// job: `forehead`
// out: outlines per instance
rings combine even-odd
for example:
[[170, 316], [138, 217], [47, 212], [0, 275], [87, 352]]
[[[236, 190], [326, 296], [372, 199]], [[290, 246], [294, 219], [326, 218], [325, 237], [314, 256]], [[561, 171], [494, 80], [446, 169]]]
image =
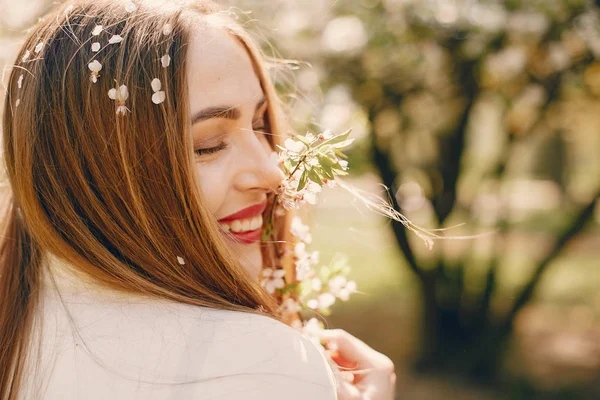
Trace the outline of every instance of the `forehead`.
[[192, 36], [188, 51], [188, 59], [187, 68], [191, 113], [196, 112], [203, 108], [220, 105], [231, 106], [245, 106], [249, 105], [253, 108], [258, 100], [262, 97], [263, 92], [249, 55], [242, 43], [223, 29], [205, 25], [198, 29]]

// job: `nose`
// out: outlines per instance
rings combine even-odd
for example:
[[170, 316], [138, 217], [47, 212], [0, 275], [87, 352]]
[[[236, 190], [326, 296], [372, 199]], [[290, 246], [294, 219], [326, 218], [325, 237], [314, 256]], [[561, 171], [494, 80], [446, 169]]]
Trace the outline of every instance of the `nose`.
[[274, 152], [269, 143], [264, 133], [260, 132], [252, 133], [242, 132], [240, 140], [239, 156], [237, 162], [238, 166], [235, 182], [236, 189], [240, 191], [246, 191], [250, 190], [267, 192], [272, 192], [276, 191], [283, 178], [283, 174], [272, 155]]

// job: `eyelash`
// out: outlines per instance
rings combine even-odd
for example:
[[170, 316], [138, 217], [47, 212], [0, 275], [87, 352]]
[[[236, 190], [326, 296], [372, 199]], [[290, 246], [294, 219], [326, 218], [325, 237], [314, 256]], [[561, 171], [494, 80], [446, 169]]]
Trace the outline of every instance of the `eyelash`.
[[194, 150], [195, 153], [200, 156], [204, 155], [211, 154], [221, 151], [228, 147], [228, 143], [223, 142], [218, 145], [214, 147], [205, 149], [198, 149]]
[[[228, 147], [228, 143], [222, 142], [220, 144], [214, 147], [210, 148], [202, 149], [197, 149], [193, 151], [199, 156], [205, 155], [212, 154], [216, 153], [225, 149]], [[267, 128], [267, 124], [263, 123], [261, 127], [253, 128], [254, 131], [258, 131], [265, 132]]]

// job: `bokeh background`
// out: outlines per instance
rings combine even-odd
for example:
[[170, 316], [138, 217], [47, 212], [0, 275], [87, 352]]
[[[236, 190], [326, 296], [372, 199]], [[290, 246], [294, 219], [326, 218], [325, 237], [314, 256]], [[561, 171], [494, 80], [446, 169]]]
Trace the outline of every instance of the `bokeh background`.
[[[304, 217], [312, 225], [313, 249], [320, 251], [323, 262], [345, 253], [361, 293], [335, 306], [327, 324], [347, 330], [395, 360], [398, 376], [398, 399], [600, 399], [600, 133], [600, 7], [592, 0], [220, 0], [220, 4], [244, 25], [262, 45], [296, 131], [353, 130], [351, 135], [357, 139], [350, 150], [350, 184], [386, 199], [415, 223], [427, 229], [451, 228], [443, 235], [477, 238], [437, 240], [432, 250], [399, 223], [373, 213], [342, 188], [325, 188], [318, 205]], [[52, 4], [49, 0], [0, 1], [0, 64], [8, 67], [26, 31]]]

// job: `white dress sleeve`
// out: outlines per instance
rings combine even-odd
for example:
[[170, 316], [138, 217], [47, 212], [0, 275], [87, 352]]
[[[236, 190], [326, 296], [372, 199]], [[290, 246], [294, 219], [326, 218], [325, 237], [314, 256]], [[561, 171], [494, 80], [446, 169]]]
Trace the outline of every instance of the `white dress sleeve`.
[[154, 300], [106, 297], [94, 290], [70, 290], [61, 294], [62, 300], [48, 289], [39, 316], [38, 339], [32, 342], [32, 355], [38, 361], [25, 384], [22, 399], [65, 400], [193, 400], [197, 399], [262, 400], [333, 400], [337, 399], [335, 377], [322, 352], [311, 340], [283, 323], [259, 315], [192, 306]]

